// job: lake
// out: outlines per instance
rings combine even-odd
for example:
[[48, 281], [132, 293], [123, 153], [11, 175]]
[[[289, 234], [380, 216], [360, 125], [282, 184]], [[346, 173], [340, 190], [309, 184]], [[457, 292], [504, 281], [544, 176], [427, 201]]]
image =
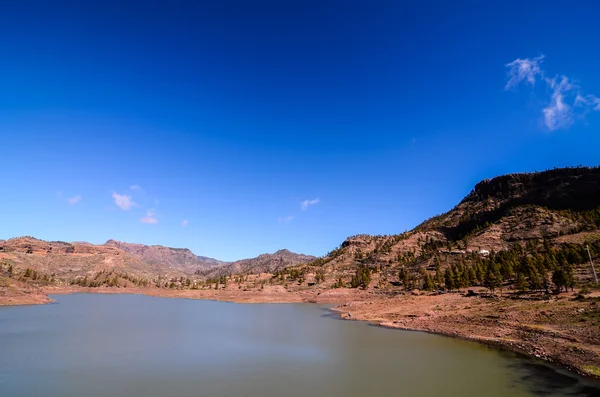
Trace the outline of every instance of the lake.
[[429, 396], [600, 396], [598, 383], [583, 379], [535, 360], [473, 343], [430, 334], [386, 329], [359, 322], [338, 320], [324, 307], [306, 304], [239, 304], [209, 301], [159, 298], [136, 295], [111, 295], [78, 294], [54, 296], [58, 303], [49, 305], [0, 308], [0, 396], [247, 396], [405, 396], [410, 397]]

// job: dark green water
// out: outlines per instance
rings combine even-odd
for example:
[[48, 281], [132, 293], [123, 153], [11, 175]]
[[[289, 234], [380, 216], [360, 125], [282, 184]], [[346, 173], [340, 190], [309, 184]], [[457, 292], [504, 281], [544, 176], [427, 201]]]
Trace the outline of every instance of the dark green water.
[[0, 396], [287, 396], [462, 396], [600, 396], [599, 386], [537, 362], [473, 343], [422, 333], [383, 329], [362, 323], [336, 320], [323, 307], [297, 304], [268, 304], [246, 305], [207, 301], [167, 299], [130, 295], [83, 295], [54, 296], [58, 304], [38, 306], [0, 308]]

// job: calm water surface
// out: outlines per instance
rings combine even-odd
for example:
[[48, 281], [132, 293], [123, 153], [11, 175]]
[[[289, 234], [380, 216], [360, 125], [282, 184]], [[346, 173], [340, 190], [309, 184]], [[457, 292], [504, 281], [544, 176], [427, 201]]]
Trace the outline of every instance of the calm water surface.
[[598, 385], [554, 369], [539, 362], [472, 343], [423, 333], [383, 329], [359, 322], [341, 321], [334, 318], [321, 306], [296, 304], [265, 304], [249, 305], [193, 300], [168, 299], [131, 295], [82, 295], [55, 296], [57, 304], [38, 306], [0, 308], [0, 396], [278, 396], [462, 396], [600, 396]]

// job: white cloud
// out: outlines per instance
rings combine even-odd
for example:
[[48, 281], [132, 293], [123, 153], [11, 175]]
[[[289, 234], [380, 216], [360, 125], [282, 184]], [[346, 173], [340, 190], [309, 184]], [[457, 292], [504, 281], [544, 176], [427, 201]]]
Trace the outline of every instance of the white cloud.
[[115, 201], [115, 203], [120, 209], [125, 210], [129, 210], [134, 207], [138, 207], [138, 204], [133, 201], [131, 196], [125, 195], [120, 195], [115, 192], [113, 192], [112, 196]]
[[301, 202], [301, 209], [303, 210], [307, 210], [309, 206], [314, 205], [319, 203], [319, 198], [314, 198], [316, 199], [308, 200], [308, 199]]
[[75, 195], [75, 196], [68, 198], [67, 197], [67, 201], [70, 205], [74, 205], [78, 203], [82, 200], [82, 196], [80, 195]]
[[150, 224], [154, 224], [158, 223], [158, 219], [157, 221], [155, 214], [156, 215], [153, 209], [150, 209], [146, 211], [146, 216], [141, 218], [140, 221], [142, 223]]
[[[567, 128], [573, 124], [576, 119], [584, 119], [586, 114], [591, 110], [600, 111], [600, 99], [594, 95], [583, 95], [579, 92], [575, 93], [577, 86], [565, 76], [552, 78], [542, 78], [551, 94], [547, 104], [542, 110], [544, 125], [551, 131], [563, 128]], [[505, 87], [506, 90], [514, 88], [523, 82], [534, 84], [538, 75], [542, 77], [546, 74], [540, 65], [545, 57], [543, 55], [532, 59], [527, 58], [523, 59], [518, 59], [505, 65], [510, 69], [508, 73], [508, 81]]]
[[183, 227], [187, 227], [189, 223], [189, 221], [188, 220], [184, 220], [181, 222], [181, 226]]
[[541, 55], [532, 59], [527, 58], [523, 59], [517, 59], [504, 65], [510, 69], [508, 73], [509, 78], [505, 86], [505, 91], [518, 86], [521, 82], [525, 81], [529, 83], [533, 86], [535, 83], [537, 75], [543, 75], [543, 71], [541, 70], [540, 65], [543, 61], [545, 55]]
[[600, 98], [593, 95], [590, 95], [582, 96], [579, 92], [576, 97], [574, 105], [577, 106], [581, 106], [590, 107], [594, 110], [596, 111], [600, 111]]
[[141, 186], [136, 184], [130, 186], [130, 190], [134, 190], [132, 191], [139, 190], [143, 190]]
[[558, 78], [550, 79], [546, 79], [547, 83], [553, 91], [551, 98], [550, 104], [542, 110], [544, 117], [544, 122], [548, 129], [552, 131], [570, 126], [573, 122], [572, 109], [565, 101], [565, 97], [574, 87], [569, 81], [567, 77], [563, 76], [559, 80]]
[[277, 219], [279, 223], [280, 222], [287, 223], [293, 220], [294, 218], [294, 216], [288, 215], [289, 216], [280, 217]]

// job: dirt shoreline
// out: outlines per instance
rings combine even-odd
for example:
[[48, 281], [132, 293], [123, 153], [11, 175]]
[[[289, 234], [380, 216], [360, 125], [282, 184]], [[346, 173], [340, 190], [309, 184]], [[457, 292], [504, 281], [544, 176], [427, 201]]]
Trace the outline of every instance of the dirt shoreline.
[[[565, 295], [556, 300], [532, 301], [508, 299], [488, 299], [480, 297], [466, 297], [460, 294], [426, 295], [405, 295], [387, 296], [383, 294], [349, 289], [340, 289], [317, 291], [295, 291], [289, 292], [282, 288], [274, 287], [259, 291], [219, 290], [169, 290], [153, 288], [93, 288], [71, 287], [47, 287], [42, 289], [42, 293], [55, 295], [77, 293], [138, 294], [159, 297], [223, 301], [239, 303], [312, 303], [337, 305], [331, 309], [345, 320], [365, 321], [371, 324], [388, 328], [432, 333], [480, 343], [542, 359], [588, 377], [600, 378], [600, 337], [597, 332], [600, 325], [600, 304], [597, 310], [595, 301], [576, 301]], [[52, 303], [51, 299], [34, 294], [6, 299], [0, 296], [0, 305], [35, 304]]]

